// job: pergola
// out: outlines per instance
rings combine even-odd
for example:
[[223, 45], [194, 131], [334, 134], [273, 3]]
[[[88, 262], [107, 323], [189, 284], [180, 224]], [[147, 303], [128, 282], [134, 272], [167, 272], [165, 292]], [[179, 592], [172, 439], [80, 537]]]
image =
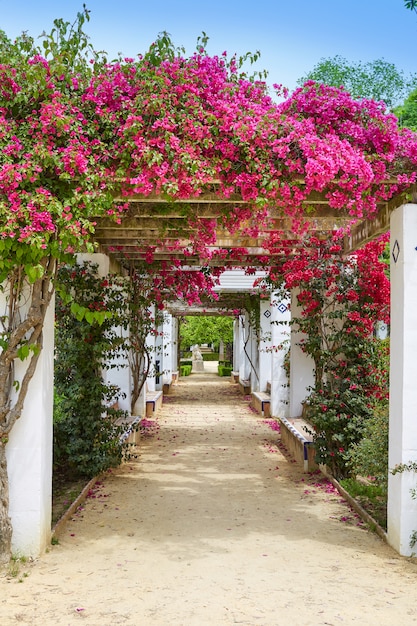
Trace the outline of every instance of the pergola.
[[[370, 219], [356, 220], [344, 236], [344, 250], [347, 255], [383, 233], [391, 232], [391, 323], [390, 422], [389, 467], [417, 460], [417, 396], [415, 355], [417, 351], [417, 327], [415, 320], [417, 301], [417, 186], [413, 186], [388, 201], [379, 203], [377, 213]], [[190, 231], [185, 219], [181, 201], [169, 201], [157, 196], [136, 196], [129, 199], [129, 211], [118, 226], [108, 219], [97, 220], [96, 238], [101, 250], [117, 261], [123, 267], [143, 261], [143, 250], [163, 235], [165, 244], [154, 249], [154, 259], [161, 261], [171, 259], [173, 253], [168, 249], [170, 242], [180, 240], [185, 246], [190, 240]], [[279, 232], [286, 245], [269, 254], [267, 266], [272, 265], [285, 255], [296, 254], [301, 241], [291, 229], [291, 219], [283, 214], [282, 210], [270, 207], [268, 225], [257, 238], [245, 237], [239, 231], [232, 235], [220, 226], [221, 216], [227, 206], [243, 202], [240, 197], [220, 198], [212, 188], [197, 198], [185, 201], [188, 206], [192, 203], [194, 216], [200, 220], [215, 219], [217, 223], [215, 248], [235, 249], [245, 247], [248, 253], [239, 260], [225, 258], [221, 263], [226, 267], [262, 266], [258, 257], [265, 259], [264, 243], [271, 231]], [[415, 529], [417, 517], [417, 505], [411, 499], [410, 491], [414, 485], [412, 472], [389, 477], [388, 520], [388, 542], [401, 554], [410, 554], [410, 537]], [[305, 202], [309, 233], [324, 239], [342, 227], [347, 227], [351, 221], [349, 214], [331, 209], [324, 194], [315, 193]], [[187, 258], [187, 265], [196, 268], [213, 263], [195, 255]], [[185, 313], [180, 304], [172, 313], [179, 315]], [[221, 300], [213, 307], [215, 313], [222, 304]]]
[[[226, 198], [220, 197], [216, 191], [217, 185], [213, 186], [197, 197], [184, 200], [172, 200], [153, 194], [146, 196], [135, 195], [128, 198], [129, 208], [118, 225], [112, 218], [98, 218], [95, 233], [95, 240], [99, 245], [99, 250], [106, 254], [122, 268], [134, 267], [144, 261], [144, 251], [152, 246], [154, 261], [159, 262], [178, 259], [193, 269], [221, 266], [226, 268], [247, 267], [261, 268], [277, 265], [290, 254], [296, 255], [299, 247], [304, 244], [292, 227], [292, 218], [284, 214], [283, 210], [272, 206], [268, 208], [268, 218], [258, 237], [251, 237], [242, 232], [244, 225], [232, 234], [221, 224], [222, 216], [233, 206], [243, 206], [249, 204], [236, 194]], [[346, 229], [344, 240], [344, 253], [349, 254], [373, 239], [389, 231], [391, 212], [405, 202], [407, 197], [417, 197], [417, 185], [385, 202], [380, 202], [375, 217], [353, 221], [348, 212], [332, 209], [324, 193], [313, 192], [304, 203], [306, 211], [307, 233], [321, 239], [327, 239], [340, 229]], [[185, 258], [182, 250], [191, 244], [192, 235], [185, 208], [191, 209], [193, 217], [202, 224], [206, 221], [216, 220], [216, 243], [209, 247], [214, 256], [208, 260], [195, 253]], [[170, 311], [177, 315], [190, 314], [227, 314], [228, 304], [221, 292], [217, 303], [204, 298], [203, 306], [183, 307], [180, 302], [169, 302]], [[280, 242], [273, 251], [264, 249], [265, 242], [271, 234], [278, 234]], [[218, 250], [228, 250], [228, 256], [220, 258], [214, 254]], [[117, 196], [116, 201], [125, 202], [126, 198]], [[171, 249], [174, 243], [179, 245], [177, 250]], [[242, 254], [233, 254], [243, 249], [247, 251]]]
[[[232, 235], [221, 224], [221, 218], [230, 207], [248, 205], [236, 194], [227, 198], [219, 197], [214, 188], [196, 197], [185, 200], [174, 200], [155, 195], [135, 195], [128, 198], [129, 208], [118, 225], [112, 218], [98, 218], [94, 238], [99, 243], [101, 251], [106, 253], [123, 267], [143, 261], [145, 249], [164, 239], [162, 244], [158, 244], [154, 251], [154, 260], [170, 260], [175, 257], [185, 259], [183, 254], [169, 250], [170, 243], [179, 242], [183, 248], [191, 242], [190, 228], [184, 209], [191, 206], [193, 217], [198, 221], [217, 220], [216, 242], [211, 249], [247, 249], [247, 254], [242, 256], [244, 265], [259, 265], [259, 257], [269, 256], [273, 265], [275, 258], [279, 258], [290, 250], [295, 254], [300, 243], [299, 237], [292, 227], [292, 219], [284, 214], [281, 208], [269, 207], [267, 223], [256, 239], [241, 233], [241, 228]], [[377, 213], [371, 218], [353, 219], [347, 212], [331, 208], [324, 193], [313, 192], [305, 202], [307, 227], [308, 233], [324, 239], [342, 228], [350, 228], [344, 239], [344, 250], [347, 255], [390, 229], [390, 216], [393, 210], [404, 203], [408, 197], [417, 198], [417, 186], [413, 186], [390, 200], [378, 203]], [[195, 254], [187, 257], [187, 266], [216, 265], [233, 266], [242, 265], [234, 257], [211, 261], [206, 261]], [[266, 239], [272, 233], [279, 233], [283, 246], [271, 254], [263, 246]], [[115, 201], [126, 202], [126, 197], [117, 197]]]

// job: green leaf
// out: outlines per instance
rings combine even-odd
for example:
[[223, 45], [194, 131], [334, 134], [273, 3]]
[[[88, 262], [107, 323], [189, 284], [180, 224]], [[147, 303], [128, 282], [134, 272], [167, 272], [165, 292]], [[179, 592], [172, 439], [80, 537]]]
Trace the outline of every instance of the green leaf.
[[25, 360], [29, 355], [30, 351], [30, 348], [28, 344], [24, 344], [20, 346], [17, 351], [18, 356], [21, 361]]

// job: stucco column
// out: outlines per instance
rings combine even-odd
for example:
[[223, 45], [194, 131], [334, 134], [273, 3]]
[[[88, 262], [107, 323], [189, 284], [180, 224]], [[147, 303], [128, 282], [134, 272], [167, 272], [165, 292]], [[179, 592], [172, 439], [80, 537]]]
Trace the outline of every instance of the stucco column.
[[253, 390], [266, 391], [267, 383], [271, 383], [271, 367], [272, 363], [271, 344], [272, 335], [271, 328], [271, 320], [272, 316], [271, 303], [268, 297], [268, 300], [260, 300], [260, 333], [258, 349], [259, 351], [259, 374], [258, 389]]
[[[131, 410], [131, 393], [132, 385], [130, 367], [127, 353], [121, 353], [108, 362], [103, 369], [102, 377], [105, 384], [112, 385], [120, 389], [121, 394], [118, 400], [119, 409], [126, 411], [130, 414]], [[107, 276], [111, 273], [110, 260], [108, 256], [102, 253], [96, 253], [92, 254], [81, 254], [77, 256], [78, 263], [89, 262], [98, 265], [97, 270], [98, 276], [103, 277]], [[113, 331], [123, 337], [128, 336], [128, 329], [117, 327]]]
[[289, 323], [291, 318], [290, 307], [290, 303], [288, 299], [282, 299], [273, 294], [271, 296], [271, 338], [272, 350], [271, 395], [271, 415], [277, 417], [288, 417], [289, 411], [289, 382], [285, 368], [284, 363], [287, 353], [290, 349], [290, 337], [291, 333]]
[[233, 372], [240, 372], [241, 345], [241, 341], [240, 324], [239, 319], [235, 319], [233, 325]]
[[172, 377], [173, 365], [172, 361], [173, 355], [172, 347], [173, 339], [172, 335], [173, 331], [173, 319], [172, 315], [168, 313], [164, 313], [163, 322], [163, 349], [161, 354], [162, 376], [162, 383], [170, 385], [172, 381]]
[[[156, 391], [156, 379], [155, 375], [156, 359], [156, 340], [155, 333], [149, 333], [146, 339], [146, 345], [149, 352], [149, 359], [150, 363], [149, 372], [146, 383], [146, 386], [149, 391]], [[155, 319], [155, 308], [153, 304], [150, 308], [151, 316]]]
[[257, 388], [258, 374], [258, 350], [256, 334], [251, 326], [249, 314], [245, 313], [241, 318], [242, 322], [241, 328], [242, 334], [242, 360], [240, 366], [240, 379], [245, 380], [250, 380], [251, 384], [251, 390]]
[[[35, 373], [30, 382], [22, 414], [12, 429], [6, 449], [10, 496], [9, 513], [13, 527], [12, 552], [24, 556], [39, 556], [50, 543], [51, 531], [52, 489], [52, 455], [54, 364], [54, 317], [55, 301], [52, 297], [45, 319], [43, 329], [43, 347], [39, 357]], [[15, 374], [17, 380], [21, 380], [27, 365], [24, 361], [16, 363]]]
[[[390, 266], [391, 288], [390, 377], [389, 466], [390, 470], [400, 463], [417, 462], [417, 328], [416, 318], [417, 304], [417, 204], [407, 204], [393, 211], [391, 218], [391, 262]], [[388, 490], [388, 540], [391, 546], [402, 555], [409, 555], [417, 549], [410, 547], [410, 539], [413, 532], [417, 530], [417, 500], [412, 499], [410, 490], [417, 486], [417, 472], [406, 472], [395, 476], [389, 475]]]
[[[296, 326], [292, 326], [291, 331], [290, 374], [290, 382], [289, 399], [290, 403], [289, 410], [289, 417], [293, 418], [301, 416], [302, 410], [302, 404], [308, 395], [308, 388], [314, 385], [314, 362], [312, 358], [301, 350], [299, 343], [305, 335], [299, 331]], [[301, 315], [301, 307], [299, 307], [296, 296], [296, 291], [292, 289], [291, 298], [291, 313], [292, 319]]]

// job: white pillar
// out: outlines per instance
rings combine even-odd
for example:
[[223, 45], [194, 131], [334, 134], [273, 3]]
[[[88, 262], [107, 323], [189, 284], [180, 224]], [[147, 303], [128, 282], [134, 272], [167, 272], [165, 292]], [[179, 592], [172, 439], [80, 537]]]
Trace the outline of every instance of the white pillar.
[[172, 361], [173, 353], [173, 335], [172, 337], [173, 329], [173, 319], [172, 315], [168, 313], [164, 313], [163, 322], [163, 348], [161, 356], [162, 374], [162, 384], [166, 384], [170, 385], [172, 382], [172, 377], [173, 365]]
[[[417, 344], [417, 326], [416, 322], [417, 300], [417, 206], [413, 203], [395, 209], [391, 216], [391, 267], [390, 271], [391, 283], [390, 380], [389, 469], [401, 463], [417, 462], [417, 368], [416, 364]], [[410, 548], [410, 538], [413, 532], [417, 530], [417, 500], [411, 498], [410, 489], [417, 487], [417, 473], [407, 472], [395, 476], [389, 475], [388, 490], [388, 540], [391, 546], [403, 556], [411, 555], [417, 548]]]
[[241, 337], [240, 330], [240, 325], [239, 318], [234, 320], [233, 327], [233, 372], [239, 372], [240, 368], [240, 355], [241, 351], [240, 338]]
[[[292, 418], [301, 416], [302, 410], [302, 404], [308, 395], [307, 389], [314, 384], [314, 362], [312, 358], [301, 350], [299, 342], [306, 336], [292, 325], [291, 334], [290, 373], [290, 388], [289, 393], [290, 397], [289, 416]], [[298, 304], [294, 289], [291, 294], [291, 315], [293, 319], [301, 315], [301, 308]]]
[[[22, 414], [12, 429], [6, 449], [10, 496], [9, 513], [13, 529], [12, 544], [12, 552], [24, 556], [39, 556], [50, 543], [51, 533], [52, 487], [52, 454], [54, 363], [54, 313], [55, 301], [52, 297], [45, 319], [43, 330], [43, 347], [41, 351], [34, 376], [30, 382]], [[16, 362], [16, 379], [20, 381], [27, 366], [26, 362]]]
[[[155, 358], [156, 350], [156, 340], [155, 333], [149, 333], [146, 339], [146, 345], [149, 351], [149, 358], [150, 362], [149, 373], [148, 378], [147, 376], [146, 386], [149, 391], [156, 391], [155, 372], [155, 366], [156, 356]], [[155, 308], [153, 304], [150, 308], [151, 317], [155, 317]]]
[[[118, 400], [119, 409], [126, 411], [130, 414], [131, 410], [131, 390], [132, 386], [131, 375], [127, 352], [124, 354], [120, 354], [107, 364], [109, 367], [103, 368], [102, 376], [104, 384], [113, 385], [120, 389], [121, 394]], [[89, 262], [98, 265], [97, 273], [99, 277], [104, 277], [110, 275], [110, 258], [106, 255], [102, 253], [94, 253], [92, 254], [81, 254], [77, 255], [78, 263]], [[113, 330], [122, 336], [127, 336], [128, 330], [118, 327]]]
[[271, 340], [272, 346], [271, 400], [271, 415], [277, 417], [288, 417], [289, 411], [289, 382], [285, 368], [284, 363], [287, 353], [290, 349], [290, 337], [291, 333], [289, 323], [291, 319], [290, 306], [289, 300], [279, 298], [272, 293], [271, 300], [271, 326], [272, 336]]
[[246, 378], [249, 374], [247, 364], [247, 359], [245, 353], [246, 330], [245, 326], [246, 322], [246, 319], [244, 315], [240, 315], [239, 318], [239, 356], [238, 360], [239, 366], [239, 379], [246, 380]]
[[171, 333], [172, 341], [172, 345], [171, 349], [172, 353], [172, 372], [178, 372], [178, 360], [179, 338], [179, 325], [177, 317], [172, 317], [172, 329]]
[[259, 349], [259, 373], [258, 390], [261, 391], [266, 391], [267, 383], [271, 383], [271, 368], [272, 364], [271, 343], [272, 336], [271, 327], [271, 323], [272, 313], [270, 300], [260, 300], [260, 333], [258, 351]]
[[250, 380], [250, 384], [251, 390], [256, 390], [258, 382], [258, 349], [256, 333], [251, 327], [249, 314], [246, 313], [241, 319], [243, 323], [241, 327], [242, 335], [242, 360], [240, 364], [240, 379], [245, 380]]

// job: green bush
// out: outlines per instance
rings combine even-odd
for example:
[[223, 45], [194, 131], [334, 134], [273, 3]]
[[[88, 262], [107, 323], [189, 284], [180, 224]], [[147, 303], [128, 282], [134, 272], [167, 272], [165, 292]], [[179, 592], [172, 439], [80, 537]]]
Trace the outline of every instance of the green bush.
[[[55, 369], [54, 438], [54, 465], [74, 475], [92, 477], [120, 464], [123, 459], [128, 457], [129, 444], [122, 443], [124, 428], [118, 424], [118, 419], [125, 414], [116, 407], [120, 391], [117, 387], [103, 383], [103, 366], [117, 350], [118, 336], [113, 332], [113, 320], [104, 316], [101, 324], [93, 316], [89, 322], [86, 314], [75, 318], [70, 307], [57, 293], [56, 305]], [[60, 280], [74, 295], [78, 303], [90, 311], [106, 311], [111, 305], [111, 288], [107, 281], [98, 279], [96, 265], [85, 264], [74, 268], [63, 267], [60, 271]]]
[[230, 376], [232, 371], [232, 367], [229, 365], [219, 365], [218, 368], [218, 375], [223, 377], [226, 376]]
[[376, 407], [372, 416], [366, 421], [363, 432], [363, 438], [357, 443], [352, 446], [347, 455], [347, 463], [354, 474], [364, 477], [370, 477], [374, 479], [375, 483], [386, 491], [388, 478], [388, 432], [389, 414], [388, 401], [380, 404]]
[[192, 368], [192, 364], [186, 364], [180, 366], [180, 376], [188, 376], [191, 374]]
[[219, 354], [215, 352], [212, 352], [208, 353], [202, 353], [203, 361], [211, 362], [216, 361], [218, 361]]

